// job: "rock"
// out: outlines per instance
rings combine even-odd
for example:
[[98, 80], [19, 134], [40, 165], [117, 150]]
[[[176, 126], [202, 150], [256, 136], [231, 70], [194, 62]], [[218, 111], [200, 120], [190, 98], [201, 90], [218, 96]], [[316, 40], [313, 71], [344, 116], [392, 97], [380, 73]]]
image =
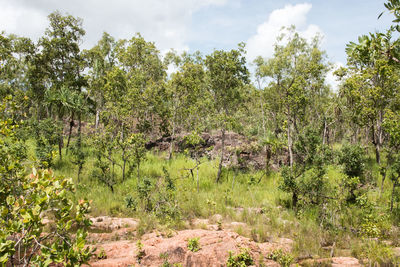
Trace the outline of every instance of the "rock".
[[[171, 265], [175, 263], [180, 263], [184, 266], [197, 266], [201, 267], [216, 266], [226, 266], [226, 262], [231, 251], [235, 254], [240, 252], [241, 248], [248, 248], [253, 259], [258, 267], [260, 255], [267, 255], [275, 249], [281, 248], [286, 250], [289, 243], [289, 239], [280, 239], [273, 243], [256, 243], [247, 238], [243, 237], [236, 233], [227, 230], [215, 231], [198, 229], [194, 230], [185, 230], [177, 232], [173, 237], [168, 238], [156, 233], [152, 233], [144, 235], [141, 240], [143, 247], [144, 255], [140, 262], [140, 266], [161, 266], [166, 258]], [[137, 263], [137, 251], [136, 242], [130, 241], [116, 241], [101, 245], [107, 255], [107, 259], [94, 259], [90, 266], [139, 266]], [[189, 238], [199, 238], [200, 250], [196, 252], [189, 251], [187, 247]], [[264, 258], [264, 262], [265, 266], [280, 266], [275, 262]]]
[[358, 259], [351, 257], [333, 257], [335, 258], [331, 258], [332, 262], [332, 267], [342, 267], [347, 266], [351, 267], [351, 266], [355, 267], [362, 266], [359, 262]]
[[301, 261], [300, 264], [302, 266], [322, 266], [343, 267], [360, 267], [362, 266], [356, 258], [350, 257], [335, 257], [331, 258], [313, 259], [309, 259]]
[[131, 229], [135, 229], [138, 224], [139, 223], [135, 220], [131, 218], [117, 218], [106, 216], [103, 216], [99, 217], [91, 218], [92, 224], [91, 229], [93, 230], [97, 229], [98, 230], [110, 231], [117, 230], [123, 228]]
[[219, 214], [215, 214], [211, 217], [210, 221], [215, 223], [222, 222], [223, 220], [223, 216]]

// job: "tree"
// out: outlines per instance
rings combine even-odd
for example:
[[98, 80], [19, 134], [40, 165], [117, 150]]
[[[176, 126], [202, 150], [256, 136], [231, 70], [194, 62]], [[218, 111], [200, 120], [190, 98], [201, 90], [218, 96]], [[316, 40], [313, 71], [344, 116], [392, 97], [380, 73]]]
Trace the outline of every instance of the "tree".
[[371, 141], [375, 148], [376, 161], [379, 165], [381, 161], [381, 150], [384, 140], [384, 130], [382, 125], [386, 110], [394, 96], [394, 89], [397, 85], [398, 75], [396, 68], [396, 62], [391, 59], [389, 51], [394, 47], [398, 46], [399, 40], [392, 42], [392, 29], [385, 34], [379, 33], [361, 36], [357, 44], [351, 42], [347, 47], [346, 51], [348, 55], [349, 76], [343, 85], [340, 93], [347, 99], [347, 103], [352, 106], [348, 108], [356, 108], [357, 112], [355, 121], [362, 126], [366, 126], [370, 129], [371, 135]]
[[395, 194], [395, 190], [400, 184], [400, 127], [399, 123], [400, 117], [400, 95], [398, 91], [399, 86], [397, 86], [395, 96], [389, 110], [387, 109], [383, 123], [383, 127], [388, 134], [389, 140], [388, 157], [387, 155], [388, 161], [389, 173], [393, 186], [390, 207], [391, 211], [393, 209], [393, 205]]
[[[86, 83], [82, 73], [84, 67], [83, 58], [80, 51], [79, 44], [85, 32], [82, 28], [82, 20], [69, 15], [64, 17], [59, 11], [49, 14], [50, 27], [46, 29], [45, 34], [39, 41], [40, 52], [36, 57], [36, 63], [40, 69], [40, 75], [45, 86], [45, 92], [44, 96], [48, 106], [48, 116], [54, 119], [62, 122], [67, 111], [66, 106], [67, 102], [64, 96], [74, 92], [81, 92], [82, 88]], [[63, 131], [59, 132], [59, 141], [58, 145], [60, 158], [62, 158], [61, 150], [63, 146]]]
[[202, 56], [199, 54], [189, 55], [185, 53], [175, 61], [180, 62], [177, 64], [178, 70], [172, 74], [167, 87], [167, 94], [170, 101], [171, 119], [171, 132], [172, 130], [169, 154], [169, 158], [171, 159], [174, 148], [175, 136], [178, 130], [190, 131], [197, 130], [203, 126], [202, 124], [201, 117], [207, 116], [204, 112], [207, 108], [207, 99], [209, 95], [206, 89], [205, 77], [205, 73]]
[[329, 101], [329, 89], [325, 84], [325, 76], [329, 68], [325, 61], [324, 52], [319, 49], [320, 38], [317, 36], [309, 43], [296, 32], [294, 27], [291, 27], [286, 34], [281, 34], [275, 47], [274, 57], [265, 61], [259, 58], [256, 63], [258, 67], [257, 74], [261, 77], [266, 77], [270, 79], [269, 85], [265, 90], [267, 101], [266, 106], [267, 110], [266, 114], [273, 114], [276, 134], [286, 129], [286, 136], [290, 168], [294, 165], [294, 156], [293, 145], [296, 138], [304, 127], [312, 124], [318, 126], [324, 118], [325, 112], [325, 108], [324, 104]]
[[129, 40], [120, 40], [117, 45], [116, 50], [120, 68], [126, 74], [127, 88], [127, 93], [125, 97], [126, 104], [129, 105], [130, 116], [138, 120], [135, 124], [137, 130], [142, 133], [150, 133], [158, 131], [163, 133], [167, 128], [167, 121], [168, 115], [167, 100], [165, 86], [166, 73], [164, 64], [160, 58], [159, 52], [153, 43], [144, 41], [146, 40], [138, 34]]
[[[74, 114], [78, 114], [78, 134], [77, 139], [72, 149], [72, 163], [76, 164], [78, 167], [77, 182], [79, 183], [80, 179], [80, 175], [87, 157], [87, 153], [85, 152], [83, 139], [82, 134], [82, 117], [88, 113], [88, 108], [86, 104], [86, 100], [83, 94], [75, 94], [73, 98], [73, 103], [72, 107], [74, 108]], [[71, 135], [71, 129], [69, 135]], [[69, 144], [69, 139], [68, 142]], [[68, 143], [67, 146], [68, 148]]]
[[[87, 263], [91, 257], [93, 250], [85, 244], [87, 233], [87, 227], [90, 226], [90, 220], [85, 216], [89, 211], [89, 203], [85, 200], [81, 200], [76, 206], [67, 196], [74, 191], [72, 180], [55, 176], [51, 171], [34, 169], [28, 176], [24, 163], [26, 156], [26, 148], [16, 132], [19, 126], [11, 114], [19, 107], [8, 98], [0, 103], [0, 123], [1, 127], [0, 136], [0, 215], [0, 264], [4, 266], [18, 266], [49, 265], [63, 263], [68, 266], [74, 266]], [[45, 230], [43, 214], [52, 218], [55, 226]], [[74, 237], [69, 233], [74, 226], [78, 229]]]
[[117, 44], [114, 38], [109, 35], [108, 33], [104, 32], [101, 40], [93, 48], [83, 53], [88, 60], [90, 68], [91, 66], [90, 73], [88, 80], [89, 86], [89, 95], [94, 101], [96, 105], [95, 126], [96, 130], [98, 129], [100, 121], [101, 112], [104, 108], [105, 102], [104, 96], [105, 92], [104, 91], [106, 80], [107, 73], [112, 70], [116, 63], [116, 54], [115, 49]]
[[216, 181], [217, 183], [220, 181], [223, 161], [224, 161], [225, 137], [226, 130], [234, 124], [234, 113], [237, 107], [242, 104], [245, 97], [245, 86], [249, 81], [249, 75], [246, 64], [244, 44], [239, 44], [238, 48], [229, 51], [217, 50], [210, 55], [206, 56], [205, 64], [207, 69], [207, 77], [209, 84], [209, 88], [211, 96], [214, 101], [213, 109], [215, 113], [216, 126], [221, 129], [222, 141], [220, 159]]
[[139, 133], [137, 134], [133, 134], [128, 138], [127, 142], [129, 146], [129, 152], [128, 156], [129, 160], [129, 169], [130, 174], [133, 170], [136, 166], [138, 185], [140, 181], [140, 165], [146, 157], [145, 140], [144, 135]]

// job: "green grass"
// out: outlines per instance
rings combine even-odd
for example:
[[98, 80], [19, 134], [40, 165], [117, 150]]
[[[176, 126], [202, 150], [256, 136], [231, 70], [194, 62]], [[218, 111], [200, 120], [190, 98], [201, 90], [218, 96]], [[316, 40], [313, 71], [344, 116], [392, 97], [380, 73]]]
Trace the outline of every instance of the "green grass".
[[[167, 153], [159, 152], [148, 152], [145, 160], [140, 166], [141, 180], [146, 178], [157, 184], [162, 183], [164, 176], [164, 169], [168, 172], [176, 188], [174, 194], [181, 215], [175, 219], [161, 219], [150, 213], [143, 211], [138, 200], [138, 179], [135, 172], [124, 181], [121, 180], [122, 174], [120, 167], [116, 167], [115, 172], [119, 180], [114, 188], [114, 193], [100, 181], [91, 176], [95, 161], [92, 150], [88, 148], [88, 157], [83, 169], [80, 181], [77, 181], [77, 166], [71, 163], [70, 155], [66, 155], [63, 149], [63, 161], [56, 157], [53, 168], [56, 174], [73, 178], [76, 184], [76, 193], [70, 197], [76, 200], [85, 198], [92, 201], [91, 216], [105, 215], [121, 217], [132, 217], [141, 219], [137, 231], [139, 236], [156, 228], [161, 229], [181, 229], [189, 226], [188, 221], [194, 218], [210, 218], [216, 214], [222, 215], [224, 221], [234, 221], [246, 223], [246, 227], [238, 227], [235, 231], [258, 242], [267, 242], [280, 237], [291, 238], [294, 242], [294, 248], [292, 252], [295, 257], [308, 255], [322, 257], [329, 257], [330, 252], [322, 248], [326, 244], [335, 244], [334, 252], [340, 254], [344, 251], [354, 250], [356, 244], [358, 252], [362, 247], [363, 241], [360, 237], [348, 230], [359, 226], [362, 212], [359, 208], [350, 206], [345, 210], [338, 211], [336, 220], [341, 222], [345, 229], [339, 230], [324, 229], [318, 222], [321, 215], [321, 207], [310, 206], [306, 208], [294, 210], [290, 208], [291, 195], [279, 190], [280, 176], [279, 172], [272, 172], [266, 177], [262, 171], [252, 170], [236, 172], [224, 168], [221, 181], [218, 185], [215, 181], [217, 173], [218, 160], [210, 160], [203, 158], [202, 163], [199, 167], [199, 193], [197, 189], [197, 174], [195, 170], [193, 179], [188, 170], [196, 165], [195, 161], [182, 154], [176, 154], [171, 160], [167, 160]], [[369, 187], [366, 191], [369, 201], [374, 204], [383, 212], [387, 212], [387, 207], [391, 192], [392, 183], [388, 177], [385, 182], [383, 193], [380, 192], [381, 179], [378, 167], [371, 154], [366, 166], [369, 177]], [[328, 168], [325, 176], [327, 192], [335, 192], [340, 186], [344, 177], [341, 166], [331, 164]], [[34, 158], [34, 141], [28, 140], [28, 155], [32, 162]], [[400, 243], [400, 231], [392, 231], [389, 237], [395, 242]], [[135, 201], [136, 209], [127, 206], [127, 201], [129, 197]], [[350, 252], [343, 252], [347, 257]], [[335, 207], [334, 201], [330, 206]]]

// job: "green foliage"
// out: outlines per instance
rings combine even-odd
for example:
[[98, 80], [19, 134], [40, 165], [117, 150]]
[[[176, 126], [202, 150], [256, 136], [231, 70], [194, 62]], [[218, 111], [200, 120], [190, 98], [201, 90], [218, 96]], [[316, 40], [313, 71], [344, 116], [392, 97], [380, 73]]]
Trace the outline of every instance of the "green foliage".
[[293, 261], [294, 259], [294, 257], [289, 253], [284, 252], [282, 249], [278, 249], [273, 251], [266, 257], [269, 259], [273, 260], [277, 262], [283, 267], [289, 267]]
[[[393, 22], [398, 24], [400, 21], [400, 1], [398, 0], [388, 0], [388, 2], [386, 3], [384, 3], [384, 5], [395, 17], [395, 19], [393, 21]], [[379, 17], [383, 14], [381, 13]], [[396, 29], [399, 31], [399, 28]]]
[[352, 253], [355, 257], [362, 259], [363, 263], [372, 266], [376, 265], [383, 266], [394, 266], [398, 264], [398, 260], [394, 257], [392, 248], [382, 242], [371, 239], [368, 239], [363, 242], [357, 248], [357, 246], [353, 248]]
[[365, 178], [364, 177], [365, 163], [366, 161], [364, 149], [361, 146], [357, 145], [344, 145], [341, 150], [339, 156], [339, 163], [343, 165], [344, 171], [344, 173], [350, 177], [358, 177], [361, 179]]
[[33, 124], [34, 132], [35, 132], [36, 146], [35, 152], [37, 157], [39, 161], [40, 166], [47, 168], [52, 166], [55, 155], [55, 146], [59, 143], [59, 138], [60, 125], [56, 123], [51, 119], [45, 119]]
[[107, 259], [107, 255], [104, 249], [105, 248], [101, 248], [101, 249], [98, 255], [97, 254], [97, 259]]
[[88, 154], [86, 150], [87, 149], [85, 146], [85, 142], [83, 141], [81, 136], [79, 136], [77, 141], [75, 142], [71, 148], [71, 155], [72, 153], [71, 162], [74, 164], [78, 166], [78, 183], [79, 181], [80, 173], [81, 173], [83, 166], [87, 160]]
[[[347, 46], [348, 65], [335, 72], [342, 82], [338, 92], [333, 92], [326, 83], [326, 76], [331, 67], [324, 51], [320, 50], [320, 36], [307, 41], [292, 27], [283, 30], [274, 47], [274, 55], [271, 59], [256, 58], [256, 84], [250, 84], [243, 43], [229, 51], [217, 50], [208, 55], [170, 53], [163, 59], [155, 44], [146, 41], [139, 33], [127, 40], [116, 40], [105, 32], [95, 47], [82, 53], [79, 46], [84, 34], [81, 19], [55, 12], [49, 15], [50, 26], [36, 44], [28, 39], [0, 33], [0, 97], [6, 101], [0, 104], [0, 199], [1, 207], [0, 262], [5, 263], [14, 254], [15, 265], [19, 264], [19, 250], [32, 254], [31, 265], [65, 262], [71, 265], [86, 262], [91, 251], [85, 248], [85, 230], [74, 231], [87, 223], [84, 216], [89, 210], [85, 200], [74, 206], [72, 199], [93, 198], [93, 215], [123, 215], [141, 218], [137, 231], [139, 235], [159, 227], [178, 228], [197, 217], [206, 218], [217, 213], [228, 220], [245, 222], [248, 226], [237, 228], [238, 232], [261, 242], [277, 236], [286, 236], [295, 240], [295, 253], [326, 256], [321, 247], [323, 243], [336, 244], [338, 253], [349, 244], [361, 240], [365, 243], [358, 256], [372, 259], [370, 263], [385, 264], [384, 257], [392, 258], [382, 240], [391, 236], [399, 217], [400, 152], [399, 40], [394, 27], [385, 32], [365, 35]], [[252, 263], [249, 252], [243, 252], [228, 259], [229, 266], [245, 266]], [[55, 172], [40, 170], [28, 177], [27, 163], [35, 162], [35, 153], [41, 167], [53, 167]], [[280, 250], [270, 256], [285, 266], [294, 259]], [[384, 6], [398, 18], [399, 0], [389, 0]], [[75, 192], [71, 181], [63, 179], [61, 174], [69, 175], [78, 170], [78, 186]], [[147, 152], [153, 144], [160, 150], [169, 149], [169, 161], [165, 161], [165, 152]], [[64, 132], [69, 123], [68, 140], [64, 148]], [[144, 255], [143, 247], [138, 245], [138, 262]], [[376, 163], [370, 161], [372, 145], [375, 149]], [[343, 172], [332, 158], [336, 152]], [[168, 76], [166, 70], [174, 63], [174, 72]], [[218, 171], [215, 151], [220, 148]], [[42, 225], [43, 217], [53, 222], [49, 225]], [[183, 148], [184, 154], [170, 155]], [[366, 243], [371, 238], [376, 238], [377, 243]], [[198, 240], [188, 241], [195, 248]], [[376, 187], [382, 177], [381, 191]], [[194, 179], [187, 179], [188, 169]], [[353, 144], [336, 149], [346, 142]], [[165, 266], [170, 266], [166, 255]], [[77, 134], [74, 128], [78, 119]], [[217, 222], [220, 230], [223, 222]]]
[[367, 196], [365, 194], [357, 197], [357, 205], [360, 210], [361, 208], [361, 219], [359, 227], [359, 235], [364, 238], [384, 238], [390, 230], [389, 217], [384, 211], [380, 211], [378, 207], [369, 201]]
[[[26, 173], [23, 163], [25, 156], [23, 144], [14, 134], [17, 125], [15, 121], [7, 119], [7, 102], [3, 102], [0, 108], [0, 123], [3, 127], [0, 136], [0, 158], [2, 165], [0, 169], [0, 212], [1, 216], [0, 223], [1, 231], [0, 236], [1, 264], [6, 265], [7, 262], [18, 265], [23, 263], [28, 265], [44, 263], [48, 265], [52, 263], [63, 263], [68, 266], [72, 266], [87, 263], [92, 254], [92, 248], [85, 246], [86, 230], [90, 223], [86, 216], [89, 211], [89, 203], [85, 200], [80, 200], [77, 206], [67, 197], [69, 193], [74, 191], [74, 186], [71, 180], [56, 176], [51, 171], [34, 169], [30, 175]], [[54, 221], [54, 228], [47, 232], [43, 223], [44, 215]], [[73, 228], [78, 229], [74, 238], [70, 233]]]
[[146, 158], [145, 140], [144, 135], [139, 133], [140, 134], [132, 134], [127, 140], [128, 148], [127, 146], [128, 152], [127, 150], [126, 156], [128, 159], [129, 169], [128, 174], [131, 174], [135, 166], [137, 170], [137, 176], [138, 180], [140, 179], [140, 175], [139, 168], [140, 170], [140, 165]]
[[[71, 181], [62, 178], [54, 177], [52, 173], [47, 171], [37, 171], [34, 169], [32, 174], [26, 178], [20, 179], [20, 184], [24, 189], [16, 187], [21, 190], [16, 194], [12, 194], [8, 195], [6, 203], [2, 203], [1, 208], [1, 212], [4, 216], [0, 223], [3, 231], [0, 236], [1, 244], [6, 244], [8, 248], [8, 254], [5, 258], [5, 262], [10, 259], [14, 248], [18, 253], [15, 257], [16, 263], [21, 262], [27, 262], [36, 263], [43, 262], [50, 263], [63, 262], [71, 265], [87, 263], [92, 254], [92, 249], [85, 246], [85, 239], [87, 235], [86, 229], [90, 224], [90, 220], [85, 217], [89, 210], [89, 206], [87, 201], [82, 200], [75, 206], [67, 197], [67, 192], [73, 190], [73, 185]], [[42, 213], [54, 220], [54, 229], [49, 232], [45, 231], [43, 222]], [[78, 229], [74, 238], [70, 234], [71, 229]], [[15, 241], [10, 242], [5, 239], [10, 238]], [[75, 215], [71, 212], [74, 208], [76, 210]], [[28, 206], [34, 207], [28, 210]]]
[[110, 188], [113, 193], [114, 187], [117, 182], [115, 171], [115, 166], [117, 161], [114, 148], [115, 148], [115, 143], [112, 138], [112, 136], [108, 133], [104, 134], [100, 134], [96, 136], [93, 143], [95, 147], [95, 158], [96, 160], [94, 165], [95, 169], [92, 171], [91, 176], [100, 181]]
[[138, 184], [137, 191], [138, 195], [143, 211], [148, 212], [152, 212], [158, 218], [166, 221], [177, 220], [180, 218], [180, 209], [176, 197], [176, 187], [167, 170], [164, 167], [163, 171], [164, 173], [164, 177], [160, 177], [158, 181], [153, 181], [146, 177]]
[[254, 261], [251, 256], [248, 249], [244, 249], [242, 248], [240, 253], [233, 255], [232, 251], [229, 251], [229, 256], [227, 260], [227, 267], [242, 267], [249, 266], [254, 264]]
[[201, 248], [199, 241], [199, 240], [198, 236], [197, 238], [192, 238], [188, 239], [187, 247], [190, 251], [195, 252], [199, 251]]
[[139, 239], [136, 243], [136, 249], [137, 247], [136, 254], [136, 258], [138, 263], [139, 263], [140, 265], [141, 261], [145, 255], [145, 250], [143, 248], [143, 243]]

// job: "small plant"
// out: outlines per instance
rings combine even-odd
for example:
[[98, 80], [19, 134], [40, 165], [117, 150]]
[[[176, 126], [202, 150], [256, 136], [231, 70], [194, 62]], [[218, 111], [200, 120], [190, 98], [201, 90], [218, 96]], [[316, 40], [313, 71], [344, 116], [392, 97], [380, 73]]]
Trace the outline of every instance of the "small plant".
[[200, 244], [199, 243], [199, 238], [191, 238], [188, 240], [188, 244], [187, 246], [190, 251], [195, 252], [199, 251], [201, 248]]
[[107, 255], [104, 249], [105, 248], [101, 248], [100, 252], [97, 256], [97, 259], [107, 259]]
[[140, 265], [141, 261], [145, 255], [145, 252], [143, 248], [143, 244], [139, 239], [136, 244], [137, 250], [136, 256], [137, 260], [137, 261]]
[[218, 220], [217, 223], [218, 231], [221, 231], [223, 229], [221, 220]]
[[277, 262], [282, 266], [285, 267], [289, 267], [292, 262], [293, 262], [294, 258], [291, 254], [285, 252], [281, 249], [277, 249], [270, 253], [267, 258], [273, 260]]
[[165, 253], [160, 253], [159, 257], [164, 260], [163, 265], [162, 263], [161, 267], [172, 267], [172, 265], [168, 262], [168, 258], [169, 256], [167, 252], [163, 252]]
[[251, 256], [248, 249], [241, 249], [241, 251], [239, 254], [235, 255], [233, 255], [232, 251], [229, 251], [229, 256], [227, 262], [227, 267], [242, 267], [247, 266], [254, 265], [254, 261]]
[[362, 259], [362, 263], [366, 266], [398, 266], [399, 263], [394, 254], [392, 248], [388, 245], [384, 243], [377, 240], [371, 239], [366, 239], [360, 243], [355, 245], [352, 249], [352, 256]]
[[129, 196], [125, 198], [126, 208], [131, 209], [134, 211], [136, 211], [137, 202], [136, 201], [132, 196]]

